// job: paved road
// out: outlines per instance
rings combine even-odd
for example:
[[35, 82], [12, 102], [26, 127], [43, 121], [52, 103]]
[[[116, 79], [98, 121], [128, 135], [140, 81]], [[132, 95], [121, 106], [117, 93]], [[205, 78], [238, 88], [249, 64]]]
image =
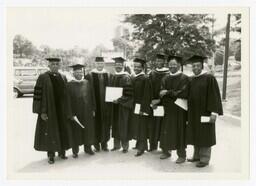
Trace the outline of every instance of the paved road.
[[[164, 160], [159, 160], [160, 152], [147, 153], [140, 157], [134, 157], [135, 151], [131, 150], [126, 154], [119, 152], [102, 152], [98, 153], [94, 156], [90, 156], [83, 153], [82, 148], [78, 159], [73, 159], [71, 155], [71, 151], [68, 151], [69, 160], [64, 160], [56, 159], [55, 165], [48, 165], [45, 152], [38, 152], [33, 149], [33, 144], [36, 119], [36, 115], [32, 113], [32, 97], [25, 97], [23, 98], [13, 99], [12, 103], [13, 107], [9, 110], [8, 123], [7, 127], [8, 131], [7, 139], [8, 145], [8, 168], [7, 175], [9, 179], [22, 177], [25, 178], [35, 178], [39, 176], [42, 178], [72, 178], [76, 179], [93, 178], [131, 178], [144, 177], [152, 178], [152, 174], [156, 177], [167, 176], [171, 173], [201, 172], [212, 173], [239, 173], [241, 161], [241, 129], [239, 120], [220, 117], [217, 124], [217, 145], [213, 147], [211, 165], [202, 169], [195, 168], [195, 164], [187, 162], [181, 165], [175, 164], [176, 154], [174, 151], [170, 159]], [[192, 149], [190, 145], [187, 150], [188, 157], [192, 156]], [[134, 147], [134, 140], [129, 144]], [[112, 148], [112, 140], [108, 143]], [[63, 177], [64, 173], [67, 176]]]

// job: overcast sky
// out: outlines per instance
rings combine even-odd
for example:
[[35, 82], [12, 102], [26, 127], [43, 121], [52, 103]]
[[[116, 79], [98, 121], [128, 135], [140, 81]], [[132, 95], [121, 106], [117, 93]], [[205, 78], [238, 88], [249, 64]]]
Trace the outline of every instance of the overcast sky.
[[[91, 50], [98, 44], [102, 44], [111, 49], [112, 45], [111, 39], [114, 37], [114, 30], [120, 23], [121, 18], [118, 13], [109, 9], [97, 9], [81, 8], [28, 8], [30, 9], [22, 8], [8, 9], [8, 32], [12, 32], [12, 35], [21, 34], [31, 41], [37, 47], [44, 44], [48, 45], [52, 48], [57, 48], [68, 49], [72, 48], [76, 45], [82, 48], [85, 48]], [[226, 14], [217, 13], [219, 14], [215, 14], [216, 21], [215, 28], [217, 29], [226, 25]]]

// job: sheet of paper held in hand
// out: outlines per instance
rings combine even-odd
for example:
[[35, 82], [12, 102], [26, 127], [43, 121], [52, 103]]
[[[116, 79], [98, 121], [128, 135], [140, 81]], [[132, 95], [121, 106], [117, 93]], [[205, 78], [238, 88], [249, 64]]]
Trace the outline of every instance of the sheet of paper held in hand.
[[188, 109], [188, 104], [186, 99], [183, 99], [180, 98], [176, 99], [176, 101], [174, 103], [183, 109], [187, 111]]
[[85, 128], [78, 119], [77, 116], [74, 116], [74, 119], [75, 121], [80, 127]]
[[[134, 114], [139, 114], [140, 112], [141, 105], [136, 103], [135, 105]], [[144, 116], [148, 116], [148, 114], [147, 113], [143, 113]]]
[[162, 106], [157, 106], [157, 108], [155, 109], [153, 109], [153, 116], [162, 117], [164, 116], [164, 107]]
[[210, 121], [210, 117], [208, 116], [201, 116], [201, 123], [209, 123]]
[[105, 102], [112, 102], [117, 99], [121, 97], [122, 97], [123, 92], [123, 88], [117, 87], [106, 87], [106, 89]]

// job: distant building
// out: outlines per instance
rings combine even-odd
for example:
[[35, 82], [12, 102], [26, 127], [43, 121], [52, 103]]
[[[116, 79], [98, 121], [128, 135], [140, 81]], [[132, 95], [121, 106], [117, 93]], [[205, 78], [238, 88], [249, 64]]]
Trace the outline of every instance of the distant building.
[[115, 32], [115, 37], [118, 38], [122, 37], [129, 38], [130, 37], [130, 33], [129, 29], [121, 25], [120, 25], [116, 27]]

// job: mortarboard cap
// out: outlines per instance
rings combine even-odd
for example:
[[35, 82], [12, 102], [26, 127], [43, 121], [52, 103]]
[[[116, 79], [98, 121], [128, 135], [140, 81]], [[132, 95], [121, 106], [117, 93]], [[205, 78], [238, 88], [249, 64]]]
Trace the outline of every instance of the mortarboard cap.
[[156, 58], [165, 60], [165, 55], [162, 53], [158, 53], [157, 55], [156, 53]]
[[48, 57], [50, 58], [45, 58], [47, 61], [52, 62], [60, 62], [62, 60], [60, 58], [54, 57]]
[[204, 63], [204, 60], [208, 58], [207, 57], [199, 55], [193, 55], [193, 56], [187, 59], [186, 62], [189, 63], [195, 63], [199, 62]]
[[126, 61], [124, 58], [120, 57], [114, 57], [116, 58], [112, 58], [115, 62], [116, 63], [124, 63], [124, 61]]
[[95, 62], [104, 62], [104, 58], [102, 57], [96, 57], [95, 60]]
[[168, 58], [168, 62], [173, 59], [177, 59], [175, 60], [182, 65], [183, 65], [182, 61], [182, 57], [181, 56], [173, 55], [169, 55]]
[[146, 60], [138, 57], [136, 57], [136, 59], [135, 57], [133, 61], [136, 62], [141, 63], [142, 67], [143, 66], [146, 64]]
[[81, 64], [77, 64], [69, 66], [69, 67], [73, 68], [73, 70], [78, 70], [84, 68], [85, 66]]

